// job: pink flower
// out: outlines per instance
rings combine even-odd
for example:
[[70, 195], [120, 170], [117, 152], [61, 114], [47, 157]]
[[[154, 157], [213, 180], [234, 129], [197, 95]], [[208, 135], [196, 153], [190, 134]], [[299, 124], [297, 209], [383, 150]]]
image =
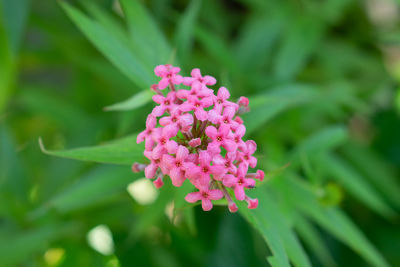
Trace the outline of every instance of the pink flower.
[[151, 179], [154, 177], [161, 161], [159, 158], [155, 158], [153, 157], [151, 152], [149, 151], [145, 151], [144, 154], [151, 162], [145, 168], [145, 177]]
[[163, 153], [166, 151], [169, 146], [174, 145], [170, 143], [175, 141], [169, 139], [176, 136], [177, 134], [177, 130], [173, 125], [169, 125], [163, 128], [156, 128], [161, 130], [153, 132], [153, 138], [154, 140], [157, 144], [157, 146], [153, 149], [152, 154], [154, 158], [161, 158]]
[[236, 155], [235, 153], [226, 153], [225, 157], [223, 157], [219, 154], [216, 154], [213, 159], [213, 163], [217, 165], [221, 165], [225, 167], [226, 170], [232, 173], [236, 173], [237, 168], [234, 163]]
[[181, 110], [185, 112], [192, 111], [194, 111], [195, 114], [197, 119], [203, 121], [207, 120], [208, 116], [208, 113], [203, 109], [210, 107], [213, 103], [211, 98], [210, 97], [202, 98], [204, 99], [199, 99], [195, 96], [188, 96], [188, 101], [181, 105]]
[[208, 112], [209, 118], [210, 121], [215, 124], [225, 124], [229, 125], [232, 129], [236, 129], [238, 127], [238, 123], [236, 121], [232, 120], [236, 112], [234, 107], [232, 106], [228, 106], [224, 108], [222, 115], [219, 114], [221, 113], [213, 109]]
[[239, 107], [237, 114], [238, 112], [238, 114], [242, 114], [250, 111], [249, 105], [249, 101], [248, 98], [241, 96], [237, 102], [237, 103]]
[[210, 181], [211, 177], [210, 175], [213, 175], [213, 178], [219, 181], [226, 172], [225, 168], [224, 167], [219, 165], [215, 165], [211, 166], [212, 157], [208, 151], [203, 150], [199, 152], [199, 156], [198, 163], [199, 161], [199, 166], [195, 166], [191, 164], [186, 166], [188, 167], [187, 168], [188, 176], [193, 178], [197, 176], [198, 178], [196, 182], [194, 182], [200, 185], [208, 185]]
[[246, 195], [245, 199], [248, 204], [248, 207], [249, 209], [253, 209], [257, 208], [258, 204], [258, 199], [253, 199], [247, 196]]
[[174, 127], [179, 131], [179, 127], [183, 128], [188, 127], [192, 124], [193, 124], [193, 116], [189, 113], [184, 113], [178, 108], [180, 107], [177, 107], [170, 112], [170, 116], [162, 117], [159, 121], [160, 125], [165, 126], [170, 125]]
[[184, 89], [180, 90], [177, 91], [177, 97], [182, 99], [186, 99], [190, 96], [196, 96], [200, 98], [208, 97], [213, 96], [213, 90], [210, 89], [206, 87], [204, 87], [199, 83], [194, 83], [189, 91]]
[[177, 98], [176, 97], [176, 93], [174, 92], [169, 92], [167, 96], [168, 97], [166, 97], [159, 95], [155, 95], [152, 97], [153, 101], [161, 105], [155, 107], [152, 112], [152, 115], [156, 117], [159, 117], [163, 115], [165, 111], [168, 111], [169, 112], [176, 107], [175, 102]]
[[142, 164], [135, 162], [136, 163], [132, 164], [131, 168], [132, 172], [137, 173], [144, 170], [147, 166], [146, 164]]
[[238, 109], [238, 105], [235, 103], [228, 101], [230, 94], [228, 90], [224, 87], [220, 87], [219, 89], [216, 97], [214, 97], [214, 109], [219, 113], [221, 112], [223, 108], [227, 106], [231, 106], [235, 108], [236, 111]]
[[245, 195], [244, 188], [253, 188], [255, 185], [255, 180], [251, 179], [245, 178], [245, 173], [248, 171], [244, 168], [246, 167], [239, 166], [236, 176], [235, 176], [231, 174], [225, 175], [223, 179], [223, 184], [228, 187], [233, 187], [234, 189], [235, 197], [239, 200], [243, 200], [245, 199]]
[[213, 141], [208, 145], [208, 149], [213, 152], [218, 154], [221, 150], [220, 151], [220, 146], [224, 147], [228, 152], [232, 152], [236, 149], [236, 145], [234, 141], [232, 139], [232, 134], [230, 131], [230, 127], [226, 125], [222, 125], [221, 124], [218, 130], [213, 126], [208, 126], [206, 129], [206, 135]]
[[163, 174], [159, 174], [159, 175], [156, 180], [153, 181], [153, 183], [155, 186], [155, 187], [159, 189], [160, 188], [164, 185], [163, 179], [164, 175]]
[[157, 123], [157, 119], [151, 114], [149, 115], [148, 116], [146, 122], [146, 129], [137, 136], [137, 143], [141, 143], [141, 142], [145, 141], [145, 148], [148, 150], [152, 148], [154, 144], [154, 142], [152, 138], [152, 135], [154, 131], [155, 127]]
[[252, 157], [253, 154], [256, 150], [257, 146], [255, 142], [251, 140], [247, 141], [246, 140], [245, 146], [243, 150], [243, 152], [238, 152], [238, 156], [237, 160], [239, 160], [254, 169], [257, 164], [257, 160], [253, 155]]
[[256, 173], [248, 173], [246, 174], [246, 178], [250, 178], [257, 179], [261, 181], [265, 180], [264, 179], [264, 175], [265, 177], [264, 171], [260, 170], [257, 170]]
[[169, 174], [171, 178], [172, 182], [174, 186], [179, 187], [181, 186], [185, 179], [184, 175], [185, 173], [185, 167], [186, 163], [185, 160], [187, 159], [189, 152], [187, 148], [181, 145], [180, 145], [177, 150], [176, 155], [175, 157], [170, 156], [172, 155], [164, 154], [162, 160], [167, 166], [169, 170]]
[[218, 200], [222, 198], [223, 197], [223, 193], [219, 190], [218, 189], [214, 189], [202, 188], [197, 192], [193, 192], [186, 195], [185, 200], [189, 202], [190, 203], [194, 203], [200, 200], [202, 201], [202, 207], [204, 211], [208, 211], [212, 209], [213, 206], [211, 200]]
[[189, 146], [193, 147], [197, 147], [201, 144], [201, 140], [200, 138], [196, 138], [194, 139], [193, 139], [188, 142]]
[[236, 129], [233, 135], [233, 139], [239, 149], [243, 150], [246, 149], [246, 145], [242, 138], [244, 138], [243, 137], [245, 133], [246, 129], [244, 125], [239, 125]]
[[207, 85], [211, 86], [215, 84], [216, 83], [216, 79], [214, 77], [207, 75], [203, 77], [201, 74], [200, 70], [197, 68], [196, 68], [191, 71], [191, 76], [193, 77], [187, 77], [183, 78], [183, 84], [188, 86], [192, 86], [194, 83], [198, 83], [199, 84], [203, 87], [206, 87]]
[[174, 67], [169, 64], [165, 64], [167, 65], [160, 65], [155, 68], [155, 73], [157, 76], [162, 78], [158, 84], [158, 88], [161, 90], [165, 89], [167, 87], [172, 84], [181, 84], [183, 79], [181, 75], [177, 75], [180, 71], [180, 67]]
[[[221, 87], [216, 96], [213, 90], [207, 87], [215, 84], [216, 80], [210, 76], [202, 76], [199, 69], [192, 70], [191, 77], [182, 78], [179, 74], [180, 68], [169, 65], [160, 65], [155, 68], [156, 75], [162, 78], [158, 84], [152, 85], [151, 89], [158, 94], [153, 96], [153, 101], [158, 104], [148, 116], [146, 122], [146, 129], [137, 136], [137, 143], [145, 141], [144, 156], [149, 160], [149, 164], [135, 163], [131, 166], [133, 172], [144, 171], [146, 177], [153, 180], [154, 187], [161, 188], [164, 184], [164, 179], [169, 178], [174, 186], [179, 187], [187, 180], [197, 191], [189, 194], [184, 198], [189, 202], [193, 203], [201, 200], [203, 209], [207, 211], [213, 207], [212, 201], [224, 197], [228, 203], [229, 212], [235, 212], [239, 209], [234, 200], [246, 201], [249, 209], [257, 208], [258, 200], [246, 196], [245, 190], [254, 187], [257, 179], [261, 181], [264, 179], [264, 173], [261, 169], [253, 173], [248, 173], [248, 167], [255, 168], [258, 160], [253, 156], [257, 146], [253, 140], [244, 141], [246, 128], [238, 114], [248, 110], [248, 99], [242, 96], [237, 103], [229, 102], [230, 93], [225, 87]], [[192, 88], [175, 91], [175, 85], [182, 83]], [[166, 94], [160, 91], [168, 87], [170, 91]], [[233, 189], [233, 193], [228, 188]]]

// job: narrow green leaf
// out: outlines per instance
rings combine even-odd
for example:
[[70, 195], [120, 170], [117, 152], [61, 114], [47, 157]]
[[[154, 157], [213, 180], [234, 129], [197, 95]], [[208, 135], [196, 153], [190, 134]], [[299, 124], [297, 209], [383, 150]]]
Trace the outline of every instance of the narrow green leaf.
[[123, 43], [111, 32], [106, 29], [100, 24], [90, 19], [80, 11], [65, 2], [60, 2], [60, 4], [72, 20], [85, 35], [97, 48], [107, 58], [123, 73], [140, 87], [147, 88], [155, 82], [155, 81], [150, 68], [145, 68], [136, 55], [137, 54], [132, 53], [127, 45]]
[[0, 193], [1, 191], [0, 198], [4, 204], [5, 208], [16, 208], [15, 205], [20, 205], [25, 204], [28, 200], [28, 187], [29, 189], [28, 179], [23, 166], [20, 161], [17, 151], [17, 147], [10, 133], [4, 124], [0, 122]]
[[25, 230], [14, 233], [7, 233], [5, 236], [0, 234], [0, 266], [17, 266], [36, 253], [40, 252], [45, 249], [49, 242], [60, 236], [73, 232], [76, 232], [76, 226], [71, 224], [45, 224], [35, 229]]
[[322, 152], [328, 151], [345, 143], [348, 138], [348, 136], [346, 128], [342, 126], [329, 126], [318, 131], [313, 134], [298, 145], [295, 150], [292, 154], [291, 159], [294, 160], [298, 160], [300, 156], [304, 154], [308, 156], [312, 156], [314, 157]]
[[337, 266], [329, 250], [315, 227], [306, 219], [300, 215], [296, 215], [295, 220], [295, 228], [297, 232], [298, 232], [300, 236], [309, 247], [312, 252], [313, 252], [324, 266]]
[[369, 149], [355, 144], [350, 143], [345, 146], [342, 149], [347, 159], [349, 159], [365, 177], [369, 179], [370, 183], [375, 185], [377, 189], [381, 191], [385, 197], [398, 207], [400, 207], [400, 186], [398, 180], [390, 166], [380, 158], [376, 155]]
[[246, 124], [247, 134], [251, 133], [281, 112], [292, 107], [308, 102], [314, 99], [318, 94], [314, 87], [305, 85], [293, 84], [275, 88], [269, 91], [268, 93], [249, 98], [250, 102], [250, 112], [243, 114], [242, 116]]
[[154, 68], [155, 65], [166, 64], [171, 56], [172, 51], [165, 37], [157, 25], [155, 21], [149, 14], [145, 7], [139, 1], [125, 0], [120, 0], [120, 2], [124, 12], [128, 28], [132, 40], [137, 48], [141, 49], [141, 52], [145, 54], [150, 67]]
[[103, 202], [118, 193], [124, 192], [128, 184], [140, 177], [140, 174], [133, 174], [128, 166], [123, 167], [119, 166], [100, 166], [82, 177], [78, 181], [55, 196], [42, 207], [43, 210], [54, 209], [63, 213], [80, 209]]
[[287, 176], [285, 179], [273, 180], [274, 184], [277, 185], [280, 190], [290, 203], [296, 207], [305, 214], [314, 220], [339, 240], [346, 244], [361, 256], [368, 262], [374, 266], [388, 266], [385, 260], [382, 256], [357, 227], [345, 214], [335, 207], [325, 207], [321, 205], [310, 187], [303, 181], [294, 177]]
[[193, 44], [194, 30], [198, 14], [200, 10], [202, 0], [192, 0], [188, 6], [178, 22], [177, 27], [175, 38], [175, 45], [177, 49], [177, 53], [182, 62], [186, 62], [187, 61]]
[[99, 6], [92, 1], [82, 1], [81, 3], [84, 7], [94, 19], [96, 19], [98, 23], [99, 23], [108, 31], [114, 34], [114, 36], [120, 40], [122, 42], [127, 45], [129, 45], [129, 40], [128, 35], [122, 23], [119, 21], [109, 13], [104, 10]]
[[150, 205], [146, 206], [139, 214], [137, 221], [132, 226], [129, 232], [128, 240], [132, 242], [138, 239], [145, 231], [147, 229], [154, 225], [159, 221], [165, 216], [165, 212], [166, 206], [172, 202], [176, 191], [176, 187], [173, 187], [171, 183], [166, 183], [162, 188], [158, 197], [155, 202]]
[[233, 54], [230, 48], [221, 37], [202, 27], [197, 26], [195, 30], [195, 35], [197, 39], [203, 46], [208, 53], [218, 61], [221, 65], [226, 67], [234, 73], [238, 73], [239, 69], [237, 63], [234, 59]]
[[282, 25], [282, 18], [277, 15], [260, 17], [257, 16], [251, 17], [243, 27], [237, 42], [236, 49], [235, 49], [237, 57], [242, 69], [247, 71], [259, 68], [266, 64], [271, 54], [273, 45], [281, 31]]
[[30, 0], [11, 0], [13, 1], [5, 0], [1, 0], [0, 6], [2, 5], [3, 16], [5, 29], [8, 37], [8, 42], [14, 56], [16, 55], [19, 49], [22, 39], [28, 16], [30, 5]]
[[328, 153], [324, 153], [315, 158], [318, 165], [333, 179], [334, 179], [344, 186], [350, 193], [370, 208], [383, 216], [388, 217], [394, 216], [395, 214], [391, 207], [387, 205], [380, 195], [365, 180], [359, 173], [346, 162], [339, 157]]
[[50, 151], [45, 148], [41, 139], [39, 139], [39, 144], [43, 152], [49, 155], [85, 161], [89, 161], [105, 163], [120, 164], [125, 164], [129, 165], [135, 162], [139, 162], [143, 160], [143, 156], [144, 146], [136, 143], [136, 135], [132, 135], [103, 145], [89, 147], [85, 147], [68, 150]]
[[5, 25], [3, 22], [3, 11], [2, 2], [0, 2], [0, 59], [1, 57], [0, 64], [0, 112], [1, 114], [7, 103], [15, 84], [17, 75], [17, 68], [16, 59], [13, 53], [9, 43], [9, 38], [6, 31]]
[[240, 210], [241, 214], [254, 228], [258, 230], [268, 245], [272, 252], [273, 258], [274, 266], [286, 267], [290, 266], [287, 254], [285, 248], [281, 239], [277, 232], [261, 215], [257, 215], [244, 207]]
[[259, 205], [257, 209], [248, 211], [243, 203], [240, 203], [240, 211], [245, 214], [245, 218], [250, 214], [254, 216], [256, 220], [263, 222], [257, 227], [270, 227], [274, 229], [282, 242], [289, 258], [295, 266], [311, 266], [310, 262], [305, 252], [296, 235], [286, 219], [275, 203], [275, 199], [271, 197], [271, 192], [265, 190], [267, 186], [261, 186], [251, 192], [251, 196], [259, 199]]
[[149, 90], [144, 90], [134, 95], [128, 99], [124, 101], [108, 106], [103, 109], [106, 111], [121, 111], [132, 110], [143, 106], [151, 101], [153, 93]]
[[17, 99], [18, 103], [31, 112], [38, 115], [42, 115], [52, 120], [57, 125], [61, 127], [65, 127], [65, 130], [72, 131], [83, 125], [86, 127], [95, 119], [81, 109], [57, 95], [50, 93], [52, 88], [45, 88], [33, 86], [23, 86], [21, 91], [17, 95]]
[[288, 29], [284, 36], [285, 37], [276, 55], [274, 67], [274, 72], [277, 78], [284, 80], [291, 79], [300, 71], [307, 61], [309, 57], [320, 40], [323, 32], [324, 24], [319, 22], [318, 18], [310, 16], [294, 16], [292, 21], [287, 24]]

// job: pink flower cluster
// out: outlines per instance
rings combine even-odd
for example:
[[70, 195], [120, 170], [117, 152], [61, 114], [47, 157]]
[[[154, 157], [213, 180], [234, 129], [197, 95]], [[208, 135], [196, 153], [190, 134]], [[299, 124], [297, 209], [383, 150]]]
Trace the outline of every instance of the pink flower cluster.
[[[245, 189], [255, 187], [255, 179], [263, 180], [265, 173], [261, 170], [248, 174], [249, 168], [255, 168], [258, 160], [252, 155], [256, 150], [256, 144], [253, 140], [244, 141], [243, 137], [246, 130], [242, 120], [238, 115], [248, 111], [248, 98], [240, 97], [237, 103], [229, 101], [230, 93], [225, 87], [220, 87], [216, 96], [213, 89], [207, 87], [216, 84], [216, 79], [208, 75], [202, 76], [199, 69], [193, 69], [190, 77], [179, 76], [180, 68], [168, 64], [155, 67], [155, 74], [162, 79], [150, 88], [157, 93], [152, 99], [158, 104], [147, 117], [145, 130], [138, 135], [137, 143], [145, 142], [145, 148], [144, 155], [150, 160], [149, 164], [134, 163], [131, 169], [135, 172], [144, 170], [146, 178], [155, 178], [154, 184], [158, 189], [164, 184], [163, 180], [168, 174], [174, 186], [179, 187], [188, 179], [199, 191], [189, 193], [185, 198], [187, 202], [194, 203], [201, 200], [203, 210], [207, 211], [213, 208], [212, 200], [218, 200], [226, 197], [230, 212], [236, 212], [238, 208], [231, 196], [233, 194], [238, 201], [246, 200], [249, 209], [257, 208], [258, 200], [248, 197], [245, 193]], [[176, 89], [182, 84], [191, 88], [189, 89]], [[161, 91], [169, 87], [169, 92], [164, 95]]]

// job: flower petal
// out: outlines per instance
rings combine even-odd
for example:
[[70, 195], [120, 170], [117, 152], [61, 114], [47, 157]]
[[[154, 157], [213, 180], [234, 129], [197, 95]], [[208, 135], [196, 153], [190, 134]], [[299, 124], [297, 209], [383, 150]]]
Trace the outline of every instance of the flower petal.
[[190, 203], [194, 203], [200, 200], [201, 198], [201, 193], [199, 192], [194, 192], [187, 194], [185, 198], [186, 201]]
[[198, 120], [204, 121], [207, 120], [208, 116], [208, 114], [205, 110], [201, 108], [197, 108], [195, 111], [195, 114]]
[[224, 87], [220, 87], [217, 94], [218, 97], [224, 100], [228, 99], [230, 96], [230, 94], [228, 90]]
[[211, 190], [208, 192], [209, 198], [209, 199], [214, 200], [218, 200], [222, 198], [223, 196], [222, 190], [221, 192], [219, 189], [213, 189], [215, 190]]
[[207, 75], [203, 77], [203, 79], [205, 83], [206, 84], [210, 86], [215, 85], [216, 81], [216, 79], [214, 77]]
[[182, 161], [186, 159], [189, 153], [188, 149], [185, 147], [181, 145], [180, 145], [177, 150], [176, 155], [176, 159], [180, 160]]
[[145, 177], [151, 179], [154, 177], [158, 168], [159, 167], [155, 164], [149, 164], [145, 169], [144, 174], [145, 172]]
[[169, 79], [167, 78], [162, 78], [160, 82], [158, 84], [159, 89], [162, 90], [166, 88], [167, 86], [168, 88], [169, 83]]
[[194, 78], [202, 78], [201, 73], [199, 68], [194, 68], [191, 72], [191, 76]]
[[215, 140], [218, 132], [216, 128], [213, 126], [208, 126], [205, 131], [206, 135], [213, 140]]
[[221, 117], [222, 116], [218, 114], [218, 112], [213, 109], [208, 112], [208, 120], [210, 120], [213, 124], [217, 124], [219, 121]]
[[235, 186], [234, 190], [235, 196], [237, 200], [241, 200], [240, 201], [245, 199], [245, 194], [244, 190], [242, 186], [237, 186], [239, 185]]
[[202, 199], [202, 207], [204, 211], [208, 211], [212, 209], [213, 205], [212, 202], [208, 199]]
[[183, 175], [183, 172], [179, 169], [181, 168], [172, 168], [170, 172], [170, 175], [172, 183], [175, 187], [181, 187], [185, 179]]
[[223, 179], [223, 185], [228, 187], [232, 187], [232, 186], [236, 185], [237, 179], [236, 177], [231, 174], [227, 174], [229, 175], [225, 175]]
[[212, 159], [212, 157], [208, 151], [202, 150], [199, 153], [199, 161], [200, 165], [209, 166]]
[[159, 66], [155, 67], [154, 71], [155, 73], [158, 77], [162, 77], [167, 75], [168, 71], [165, 65], [157, 65]]
[[235, 142], [231, 140], [227, 139], [225, 139], [223, 143], [223, 147], [229, 152], [231, 152], [235, 151], [237, 147]]
[[235, 114], [235, 112], [236, 112], [234, 107], [230, 106], [228, 106], [224, 108], [223, 115], [229, 117], [231, 120]]

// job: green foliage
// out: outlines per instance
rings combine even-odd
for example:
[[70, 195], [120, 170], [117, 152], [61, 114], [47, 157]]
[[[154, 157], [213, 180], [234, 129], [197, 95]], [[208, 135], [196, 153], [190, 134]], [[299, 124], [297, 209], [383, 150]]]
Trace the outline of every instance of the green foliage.
[[[315, 1], [233, 1], [193, 0], [187, 3], [179, 1], [66, 1], [42, 3], [25, 0], [1, 0], [0, 8], [0, 113], [0, 141], [0, 266], [226, 266], [338, 266], [347, 265], [396, 266], [400, 264], [398, 251], [400, 236], [398, 221], [400, 202], [398, 127], [400, 114], [393, 84], [397, 82], [400, 64], [387, 47], [385, 40], [390, 40], [391, 49], [399, 49], [398, 40], [388, 37], [398, 34], [398, 17], [395, 24], [380, 22], [362, 2], [341, 0]], [[166, 183], [152, 203], [142, 204], [128, 186], [134, 181], [143, 183], [142, 174], [132, 174], [129, 164], [145, 161], [142, 144], [136, 144], [136, 133], [143, 130], [146, 116], [152, 108], [150, 85], [157, 81], [152, 70], [157, 64], [178, 64], [186, 74], [195, 66], [214, 76], [231, 90], [233, 100], [242, 95], [249, 96], [251, 112], [242, 115], [247, 128], [246, 137], [256, 141], [260, 168], [266, 170], [266, 179], [248, 193], [259, 200], [259, 207], [251, 211], [241, 202], [238, 214], [230, 214], [222, 200], [210, 213], [203, 212], [197, 205], [185, 203], [184, 196], [193, 189], [188, 183], [177, 189]], [[88, 246], [87, 233], [101, 223], [111, 229], [114, 248], [110, 255], [103, 255]]]
[[87, 161], [91, 161], [104, 163], [123, 164], [132, 164], [132, 160], [136, 161], [140, 161], [144, 158], [143, 154], [144, 148], [143, 144], [140, 145], [136, 144], [136, 135], [126, 137], [120, 140], [118, 140], [99, 146], [90, 147], [86, 147], [69, 150], [49, 151], [45, 149], [41, 139], [39, 139], [39, 143], [41, 148], [43, 152], [50, 155], [74, 159]]

